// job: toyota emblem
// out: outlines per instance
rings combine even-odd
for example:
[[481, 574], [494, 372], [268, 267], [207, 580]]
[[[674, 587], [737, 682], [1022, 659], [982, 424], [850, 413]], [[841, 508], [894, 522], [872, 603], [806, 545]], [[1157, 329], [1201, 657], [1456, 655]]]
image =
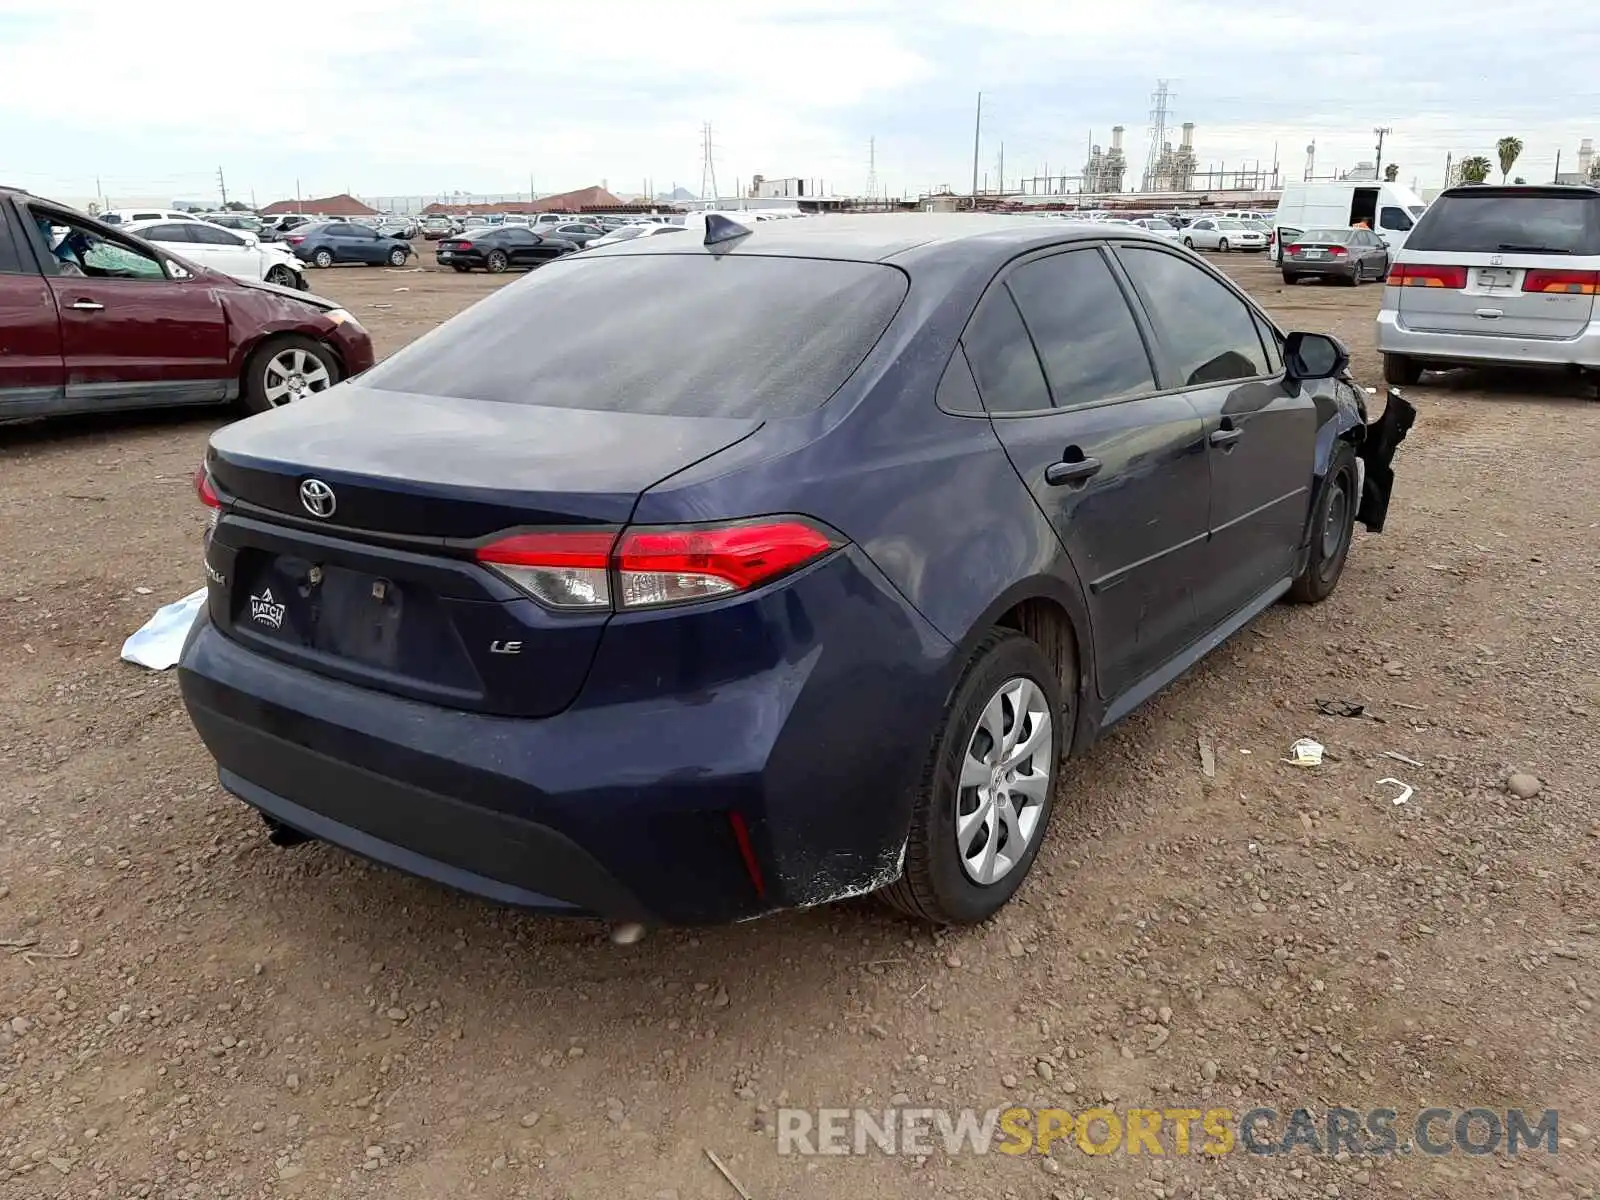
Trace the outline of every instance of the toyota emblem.
[[300, 486], [299, 493], [303, 505], [310, 514], [321, 519], [331, 518], [336, 509], [336, 497], [331, 486], [319, 479], [311, 478], [304, 481]]

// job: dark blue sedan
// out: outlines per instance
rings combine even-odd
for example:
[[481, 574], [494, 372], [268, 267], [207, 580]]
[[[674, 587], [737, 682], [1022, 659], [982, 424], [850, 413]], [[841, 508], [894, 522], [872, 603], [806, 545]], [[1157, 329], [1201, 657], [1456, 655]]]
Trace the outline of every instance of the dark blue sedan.
[[945, 924], [986, 919], [1019, 889], [1041, 848], [1062, 773], [1099, 735], [1278, 600], [1321, 601], [1336, 587], [1358, 522], [1381, 528], [1393, 478], [1390, 462], [1415, 413], [1396, 393], [1373, 424], [1333, 338], [1281, 331], [1245, 294], [1193, 255], [1131, 227], [911, 214], [762, 224], [752, 232], [716, 216], [694, 238], [643, 238], [556, 261], [311, 404], [289, 406], [215, 432], [198, 485], [215, 518], [205, 548], [210, 600], [181, 657], [182, 696], [228, 790], [262, 812], [277, 842], [315, 838], [478, 895], [534, 909], [658, 923], [724, 922], [876, 891], [907, 913]]
[[402, 238], [380, 233], [371, 227], [355, 222], [331, 221], [301, 226], [287, 234], [283, 240], [300, 260], [322, 268], [349, 263], [403, 267], [414, 252], [410, 244]]

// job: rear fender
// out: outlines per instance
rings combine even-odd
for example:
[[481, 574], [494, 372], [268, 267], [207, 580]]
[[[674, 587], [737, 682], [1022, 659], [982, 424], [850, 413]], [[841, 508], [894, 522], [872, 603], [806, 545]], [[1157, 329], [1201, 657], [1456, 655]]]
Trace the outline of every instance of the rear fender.
[[1385, 409], [1380, 418], [1366, 426], [1358, 454], [1364, 468], [1361, 499], [1356, 517], [1373, 533], [1381, 532], [1385, 523], [1394, 481], [1392, 462], [1398, 447], [1416, 421], [1417, 411], [1401, 394], [1398, 388], [1390, 387], [1387, 392]]

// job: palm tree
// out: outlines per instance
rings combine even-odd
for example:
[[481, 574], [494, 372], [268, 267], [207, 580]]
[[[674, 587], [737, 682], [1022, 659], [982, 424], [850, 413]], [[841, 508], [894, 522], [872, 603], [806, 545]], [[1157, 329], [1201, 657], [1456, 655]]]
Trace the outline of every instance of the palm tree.
[[1502, 137], [1496, 144], [1496, 148], [1499, 164], [1502, 174], [1502, 183], [1504, 184], [1508, 175], [1524, 148], [1522, 140], [1514, 136]]
[[1492, 168], [1490, 160], [1486, 157], [1480, 155], [1466, 158], [1461, 161], [1459, 168], [1459, 178], [1464, 183], [1480, 184], [1485, 181]]

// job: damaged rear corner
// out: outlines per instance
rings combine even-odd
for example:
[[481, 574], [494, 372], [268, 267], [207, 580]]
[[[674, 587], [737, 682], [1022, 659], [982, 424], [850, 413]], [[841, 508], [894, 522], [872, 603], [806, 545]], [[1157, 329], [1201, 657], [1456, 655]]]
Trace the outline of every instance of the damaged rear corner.
[[1417, 416], [1415, 407], [1402, 396], [1398, 388], [1390, 387], [1387, 391], [1384, 411], [1377, 420], [1367, 423], [1360, 431], [1357, 452], [1362, 468], [1361, 498], [1356, 517], [1371, 533], [1382, 533], [1387, 517], [1394, 481], [1393, 460], [1399, 446], [1405, 439]]

